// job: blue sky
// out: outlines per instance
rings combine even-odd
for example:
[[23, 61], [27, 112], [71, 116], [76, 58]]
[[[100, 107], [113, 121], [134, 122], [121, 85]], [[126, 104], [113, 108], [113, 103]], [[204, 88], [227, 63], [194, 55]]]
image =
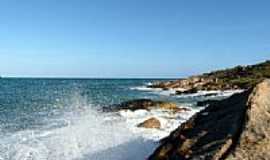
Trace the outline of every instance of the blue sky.
[[217, 69], [229, 67], [240, 64], [251, 64], [270, 59], [270, 0], [225, 0], [221, 1], [213, 0], [167, 0], [43, 0], [1, 0], [0, 7], [0, 74], [6, 76], [55, 77], [181, 77]]

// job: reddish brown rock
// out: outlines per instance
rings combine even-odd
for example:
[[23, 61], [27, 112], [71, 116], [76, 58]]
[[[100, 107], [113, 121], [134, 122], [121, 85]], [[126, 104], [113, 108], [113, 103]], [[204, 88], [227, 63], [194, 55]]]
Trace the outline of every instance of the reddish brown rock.
[[138, 127], [149, 128], [155, 128], [159, 129], [161, 126], [160, 121], [157, 119], [153, 117], [154, 118], [151, 118], [139, 124], [138, 123]]

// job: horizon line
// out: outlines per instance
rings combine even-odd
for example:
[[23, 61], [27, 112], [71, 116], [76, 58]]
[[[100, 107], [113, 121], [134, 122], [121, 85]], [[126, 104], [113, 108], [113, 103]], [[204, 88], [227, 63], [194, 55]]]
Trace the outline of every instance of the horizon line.
[[0, 78], [5, 79], [17, 79], [15, 78], [20, 79], [181, 79], [181, 77], [84, 77], [62, 76], [0, 76]]

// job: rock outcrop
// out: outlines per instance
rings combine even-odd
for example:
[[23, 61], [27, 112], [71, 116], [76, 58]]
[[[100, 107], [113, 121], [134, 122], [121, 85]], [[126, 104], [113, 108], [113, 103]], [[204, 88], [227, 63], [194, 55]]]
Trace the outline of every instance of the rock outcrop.
[[141, 109], [148, 110], [152, 109], [153, 108], [163, 109], [170, 110], [174, 112], [178, 112], [187, 111], [190, 109], [184, 108], [179, 108], [175, 103], [169, 102], [160, 101], [156, 101], [149, 99], [135, 99], [137, 100], [132, 100], [124, 102], [120, 104], [110, 106], [103, 109], [105, 111], [114, 111], [125, 110], [129, 110], [133, 111]]
[[253, 160], [266, 159], [270, 160], [270, 80], [263, 82], [257, 86], [249, 97], [246, 114], [245, 120], [246, 120], [241, 134], [234, 150], [229, 153], [228, 159], [235, 160], [247, 160], [251, 159]]
[[143, 122], [137, 125], [138, 127], [149, 128], [154, 128], [158, 129], [162, 126], [161, 125], [160, 121], [156, 118], [152, 117], [154, 118], [151, 118], [147, 120], [146, 120]]
[[210, 102], [208, 107], [195, 115], [189, 120], [183, 124], [166, 138], [161, 141], [161, 145], [156, 150], [149, 158], [149, 160], [266, 160], [270, 159], [270, 80], [265, 80], [253, 88], [249, 89], [242, 93], [236, 94], [224, 100]]

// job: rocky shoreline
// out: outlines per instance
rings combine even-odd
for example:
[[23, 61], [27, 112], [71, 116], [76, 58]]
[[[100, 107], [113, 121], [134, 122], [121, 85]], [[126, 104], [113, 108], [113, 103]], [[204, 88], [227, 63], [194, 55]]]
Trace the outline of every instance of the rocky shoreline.
[[261, 81], [266, 78], [270, 78], [270, 61], [266, 61], [255, 65], [243, 66], [238, 66], [230, 69], [214, 71], [215, 72], [206, 73], [199, 75], [173, 81], [161, 82], [157, 82], [147, 87], [152, 88], [160, 88], [164, 90], [172, 89], [176, 89], [176, 95], [197, 93], [199, 91], [208, 91], [219, 90], [223, 91], [224, 90], [228, 90], [247, 89], [252, 87]]
[[[270, 79], [266, 79], [240, 93], [234, 94], [226, 99], [218, 100], [209, 99], [204, 101], [198, 101], [196, 106], [207, 106], [207, 107], [194, 115], [169, 134], [170, 135], [160, 140], [160, 144], [148, 158], [148, 160], [266, 160], [270, 159]], [[147, 99], [135, 99], [111, 106], [103, 110], [111, 112], [120, 112], [125, 111], [136, 112], [141, 110], [148, 111], [160, 109], [171, 114], [176, 114], [188, 112], [190, 108], [180, 107], [176, 103]], [[136, 127], [141, 128], [162, 130], [162, 124], [159, 119], [154, 116], [152, 116], [139, 123], [136, 124]]]
[[218, 101], [211, 101], [205, 102], [210, 105], [202, 111], [193, 116], [191, 119], [184, 123], [167, 137], [161, 141], [161, 144], [149, 158], [149, 160], [246, 160], [265, 160], [270, 159], [270, 88], [270, 80], [268, 79], [242, 93], [236, 94], [224, 100]]
[[[169, 133], [171, 134], [160, 141], [160, 145], [148, 158], [148, 160], [266, 160], [270, 159], [270, 79], [270, 60], [266, 62], [249, 66], [240, 66], [230, 69], [222, 70], [172, 81], [164, 82], [159, 82], [146, 86], [149, 88], [175, 91], [174, 95], [186, 96], [191, 95], [203, 95], [206, 100], [197, 102], [197, 107], [202, 106], [206, 108], [197, 113], [189, 119], [177, 124]], [[171, 102], [147, 99], [135, 99], [103, 108], [103, 111], [116, 112], [138, 112], [140, 111], [151, 112], [151, 110], [164, 110], [161, 112], [169, 112], [169, 116], [191, 111], [189, 108], [183, 107]], [[162, 124], [159, 119], [152, 115], [140, 123], [135, 124], [135, 127], [162, 130]], [[219, 96], [219, 92], [227, 92], [233, 91], [229, 98], [218, 100], [210, 98]], [[174, 131], [171, 131], [178, 126]]]

